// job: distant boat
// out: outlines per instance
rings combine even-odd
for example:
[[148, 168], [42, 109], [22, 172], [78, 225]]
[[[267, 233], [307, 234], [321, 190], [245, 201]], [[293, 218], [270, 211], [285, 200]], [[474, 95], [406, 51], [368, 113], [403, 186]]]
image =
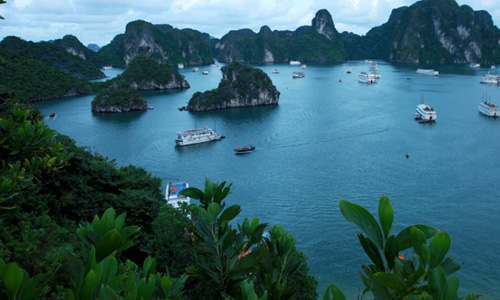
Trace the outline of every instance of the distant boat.
[[187, 107], [186, 106], [182, 106], [177, 109], [180, 111], [186, 111], [187, 109]]
[[275, 68], [275, 69], [272, 70], [272, 73], [277, 74], [279, 74], [279, 70]]
[[416, 110], [415, 119], [419, 121], [421, 123], [433, 122], [437, 120], [437, 115], [434, 109], [431, 107], [423, 103], [422, 103], [417, 106]]
[[102, 69], [105, 70], [110, 70], [114, 68], [111, 66], [103, 66]]
[[50, 118], [55, 118], [56, 117], [56, 113], [55, 112], [51, 112], [49, 115]]
[[409, 77], [403, 77], [404, 80], [411, 80], [411, 78]]
[[208, 75], [209, 73], [209, 71], [208, 70], [204, 70], [203, 73], [203, 75]]
[[152, 106], [147, 106], [146, 109], [148, 110], [152, 110], [155, 108]]
[[346, 71], [347, 75], [348, 74], [352, 73], [352, 68], [347, 68]]
[[500, 81], [500, 76], [498, 75], [493, 75], [488, 72], [486, 75], [481, 77], [480, 83], [487, 84], [498, 84]]
[[293, 72], [292, 75], [293, 78], [301, 78], [305, 77], [305, 74], [302, 72]]
[[371, 64], [370, 62], [369, 70], [372, 71], [378, 71], [378, 66], [377, 64], [372, 62]]
[[218, 67], [218, 64], [214, 63], [214, 64], [209, 65], [212, 67]]
[[199, 68], [197, 67], [195, 67], [191, 70], [194, 72], [198, 72], [199, 70]]
[[374, 75], [373, 74], [369, 74], [365, 72], [361, 72], [358, 76], [358, 81], [362, 83], [373, 84], [377, 83], [376, 82], [376, 79]]
[[244, 154], [254, 152], [256, 148], [252, 145], [250, 145], [246, 147], [235, 148], [234, 150], [235, 154]]
[[299, 61], [290, 61], [289, 64], [292, 65], [301, 65], [301, 62]]
[[302, 69], [306, 69], [307, 67], [307, 65], [306, 64], [302, 64], [301, 67]]
[[365, 64], [366, 63], [370, 64], [374, 62], [371, 60], [365, 60]]
[[189, 187], [189, 184], [185, 182], [171, 183], [171, 182], [167, 185], [166, 190], [166, 194], [165, 198], [168, 204], [172, 205], [175, 208], [179, 208], [179, 202], [183, 203], [190, 204], [190, 198], [188, 197], [178, 195], [181, 191]]
[[490, 102], [484, 101], [480, 103], [478, 107], [479, 112], [486, 116], [495, 118], [500, 116], [500, 107]]
[[469, 66], [472, 68], [480, 68], [480, 64], [476, 63], [471, 63]]
[[381, 74], [377, 71], [373, 71], [368, 74], [375, 76], [374, 77], [376, 78], [374, 79], [379, 79], [381, 78]]
[[433, 69], [417, 69], [416, 72], [420, 74], [423, 74], [431, 76], [439, 76], [439, 71], [437, 71]]
[[178, 69], [184, 69], [184, 64], [180, 63], [178, 65]]
[[491, 68], [491, 70], [495, 70], [496, 69], [495, 65], [492, 65]]

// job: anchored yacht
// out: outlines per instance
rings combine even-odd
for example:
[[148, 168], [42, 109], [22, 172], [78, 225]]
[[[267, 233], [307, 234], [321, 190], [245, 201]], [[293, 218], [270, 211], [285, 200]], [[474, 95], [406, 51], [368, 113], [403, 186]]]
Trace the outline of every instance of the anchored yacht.
[[431, 107], [425, 104], [422, 103], [417, 106], [416, 110], [415, 119], [420, 121], [418, 122], [432, 122], [437, 120], [437, 115], [434, 109]]
[[361, 72], [358, 76], [358, 81], [362, 83], [372, 84], [376, 83], [376, 78], [374, 74], [369, 74], [365, 72]]
[[439, 76], [439, 71], [437, 71], [433, 69], [417, 69], [416, 72], [422, 74], [433, 76]]

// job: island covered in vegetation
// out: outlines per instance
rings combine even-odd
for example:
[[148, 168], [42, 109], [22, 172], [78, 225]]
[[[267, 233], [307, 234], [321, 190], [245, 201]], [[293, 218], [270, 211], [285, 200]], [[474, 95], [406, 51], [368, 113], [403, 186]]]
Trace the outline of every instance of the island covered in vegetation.
[[201, 93], [197, 92], [193, 95], [188, 104], [187, 111], [205, 111], [230, 108], [278, 104], [280, 93], [273, 84], [268, 75], [259, 69], [234, 62], [221, 68], [222, 74], [222, 79], [218, 88]]

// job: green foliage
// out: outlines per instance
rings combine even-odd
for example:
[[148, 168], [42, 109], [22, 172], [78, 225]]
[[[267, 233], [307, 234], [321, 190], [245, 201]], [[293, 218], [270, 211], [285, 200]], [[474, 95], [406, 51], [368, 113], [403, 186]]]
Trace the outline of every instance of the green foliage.
[[[25, 41], [17, 37], [12, 36], [4, 38], [0, 45], [0, 49], [4, 50], [8, 50], [15, 53], [16, 55], [25, 60], [35, 60], [41, 62], [47, 66], [55, 67], [62, 72], [78, 78], [89, 79], [93, 79], [104, 78], [105, 76], [95, 65], [79, 56], [69, 53], [66, 47], [81, 51], [84, 47], [76, 38], [67, 36], [62, 40], [57, 40], [53, 42], [31, 42]], [[92, 55], [97, 55], [96, 53], [91, 54], [90, 51], [85, 54]], [[75, 41], [80, 45], [75, 45]], [[32, 79], [32, 76], [27, 77]]]
[[2, 292], [0, 290], [0, 296], [4, 297], [7, 296], [11, 300], [28, 300], [37, 299], [47, 285], [51, 277], [51, 274], [40, 274], [31, 278], [27, 272], [19, 267], [16, 263], [5, 263], [3, 259], [0, 258], [0, 282], [5, 288], [7, 295], [2, 296]]
[[147, 101], [140, 97], [139, 92], [135, 89], [127, 85], [120, 83], [116, 83], [111, 85], [104, 89], [101, 89], [97, 92], [95, 97], [92, 101], [92, 112], [108, 112], [113, 109], [118, 109], [123, 112], [134, 110], [143, 110], [147, 109]]
[[224, 108], [230, 100], [236, 99], [244, 104], [252, 105], [255, 100], [260, 98], [261, 93], [266, 92], [277, 102], [280, 93], [276, 89], [268, 75], [259, 69], [233, 62], [221, 69], [223, 73], [223, 77], [217, 89], [210, 90], [203, 93], [196, 92], [189, 101], [188, 109], [203, 110]]
[[[363, 294], [371, 292], [376, 299], [456, 299], [459, 285], [458, 277], [448, 277], [461, 268], [452, 258], [446, 257], [451, 245], [451, 240], [447, 232], [441, 232], [435, 228], [424, 225], [409, 226], [395, 235], [390, 234], [394, 216], [392, 207], [387, 197], [381, 196], [379, 204], [379, 223], [372, 214], [362, 207], [341, 199], [339, 205], [342, 213], [345, 218], [359, 227], [363, 233], [358, 233], [358, 238], [365, 252], [371, 260], [372, 264], [362, 266], [364, 274], [360, 275], [366, 288]], [[412, 258], [400, 258], [399, 253], [410, 248], [412, 252]], [[333, 295], [340, 291], [333, 287], [327, 291], [329, 299], [337, 299]], [[430, 244], [426, 241], [432, 238]]]
[[105, 83], [106, 86], [112, 85], [118, 83], [122, 83], [128, 85], [132, 85], [139, 90], [158, 89], [160, 85], [166, 88], [185, 88], [189, 87], [183, 76], [169, 65], [161, 63], [144, 55], [139, 55], [131, 61], [126, 70], [121, 74], [115, 78]]
[[336, 37], [331, 40], [315, 31], [312, 26], [302, 26], [293, 32], [289, 31], [272, 31], [265, 25], [258, 34], [248, 29], [244, 29], [235, 31], [231, 31], [223, 37], [219, 42], [225, 45], [223, 49], [215, 49], [215, 53], [220, 61], [234, 61], [246, 63], [265, 63], [266, 51], [271, 52], [276, 63], [286, 63], [292, 60], [298, 60], [304, 62], [329, 63], [343, 62], [346, 58], [346, 53], [340, 37], [336, 31], [332, 34]]
[[83, 95], [91, 93], [91, 87], [87, 80], [77, 78], [39, 60], [21, 56], [16, 52], [0, 48], [0, 78], [2, 78], [0, 85], [0, 93], [12, 94], [18, 102], [26, 102], [65, 97], [71, 95]]
[[340, 289], [333, 284], [330, 284], [325, 292], [324, 296], [323, 296], [322, 300], [344, 300], [346, 299], [344, 295]]

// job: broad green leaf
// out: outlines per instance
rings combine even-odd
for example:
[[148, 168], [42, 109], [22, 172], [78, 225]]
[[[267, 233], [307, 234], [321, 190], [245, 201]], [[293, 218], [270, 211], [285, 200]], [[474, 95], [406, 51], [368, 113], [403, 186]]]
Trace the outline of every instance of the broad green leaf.
[[96, 282], [94, 270], [90, 270], [85, 277], [84, 282], [80, 291], [80, 299], [91, 299], [91, 297], [93, 293], [96, 286]]
[[346, 299], [344, 295], [340, 289], [333, 284], [330, 284], [325, 292], [325, 293], [322, 299], [325, 300], [344, 300]]
[[373, 275], [374, 280], [378, 283], [384, 286], [399, 292], [403, 291], [407, 288], [405, 282], [399, 277], [391, 273], [382, 272], [378, 272]]
[[5, 265], [3, 274], [1, 274], [3, 283], [9, 294], [11, 299], [15, 299], [16, 294], [23, 281], [23, 270], [15, 263], [9, 263]]
[[444, 287], [442, 297], [443, 300], [452, 300], [457, 299], [457, 294], [459, 286], [459, 279], [456, 277], [452, 277], [450, 278], [449, 278]]
[[182, 190], [179, 194], [181, 196], [189, 197], [193, 199], [200, 200], [200, 201], [205, 199], [205, 194], [200, 189], [192, 187], [190, 187]]
[[457, 271], [461, 268], [459, 264], [455, 263], [453, 259], [449, 257], [445, 259], [440, 265], [442, 267], [446, 274], [448, 276]]
[[434, 267], [440, 264], [443, 260], [450, 248], [451, 244], [451, 240], [449, 234], [445, 232], [441, 233], [440, 233], [433, 238], [430, 244], [431, 258], [431, 265]]
[[238, 205], [234, 205], [225, 209], [221, 215], [219, 219], [223, 222], [228, 222], [230, 221], [240, 214], [241, 210], [241, 207]]
[[432, 269], [429, 275], [428, 276], [428, 285], [430, 290], [432, 294], [438, 298], [440, 298], [440, 294], [441, 295], [447, 280], [446, 275], [443, 269], [439, 266], [437, 267]]
[[112, 229], [105, 234], [99, 242], [96, 248], [96, 256], [97, 262], [101, 261], [115, 251], [121, 246], [124, 241], [120, 233], [116, 229]]
[[412, 242], [413, 247], [417, 248], [423, 244], [426, 244], [426, 238], [424, 233], [416, 227], [412, 226], [410, 230], [410, 235]]
[[386, 239], [384, 250], [384, 253], [389, 269], [392, 270], [394, 266], [395, 262], [395, 259], [398, 258], [399, 252], [399, 242], [393, 235]]
[[383, 230], [384, 236], [386, 239], [389, 237], [393, 223], [394, 215], [393, 209], [390, 203], [389, 198], [385, 196], [381, 196], [379, 203], [379, 209], [378, 211], [380, 224]]
[[477, 298], [477, 296], [473, 293], [469, 293], [465, 298], [465, 300], [476, 300]]
[[76, 300], [76, 299], [72, 290], [71, 289], [67, 289], [66, 292], [64, 299], [65, 300]]
[[346, 220], [353, 223], [357, 225], [377, 247], [381, 250], [383, 249], [383, 240], [382, 233], [380, 227], [371, 213], [361, 206], [356, 204], [351, 203], [345, 200], [340, 200], [339, 205], [341, 212]]
[[410, 235], [410, 231], [411, 227], [415, 227], [422, 231], [424, 234], [426, 239], [428, 239], [434, 236], [440, 232], [437, 228], [425, 225], [417, 224], [419, 225], [415, 225], [407, 227], [398, 233], [396, 237], [398, 239], [400, 247], [400, 251], [406, 250], [412, 246], [412, 240]]
[[363, 236], [365, 235], [358, 233], [358, 238], [365, 252], [379, 270], [379, 271], [383, 271], [385, 268], [384, 269], [384, 264], [380, 253], [376, 246], [368, 239]]

